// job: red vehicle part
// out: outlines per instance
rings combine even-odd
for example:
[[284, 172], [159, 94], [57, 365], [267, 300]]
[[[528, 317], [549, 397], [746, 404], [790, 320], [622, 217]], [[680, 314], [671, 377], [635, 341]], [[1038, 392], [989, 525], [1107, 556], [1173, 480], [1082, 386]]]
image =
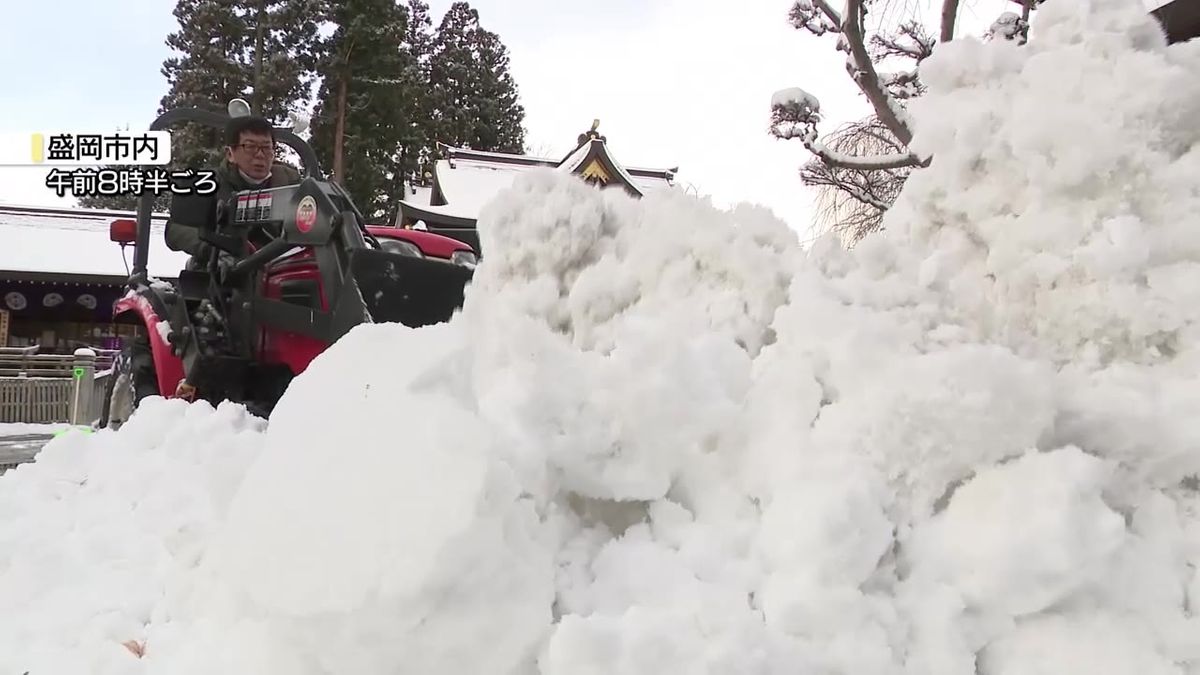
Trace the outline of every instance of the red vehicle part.
[[173, 397], [178, 384], [184, 377], [184, 370], [182, 360], [173, 354], [171, 346], [164, 338], [161, 329], [166, 327], [159, 317], [158, 313], [146, 297], [130, 292], [114, 303], [114, 318], [131, 313], [139, 317], [140, 323], [145, 327], [153, 358], [160, 394], [165, 397]]
[[[319, 281], [319, 274], [311, 250], [306, 250], [273, 264], [263, 282], [263, 296], [269, 299], [291, 301], [300, 304], [310, 304], [323, 311], [329, 311], [329, 302]], [[327, 342], [302, 334], [288, 331], [263, 329], [260, 333], [260, 357], [263, 362], [284, 364], [296, 375], [302, 373], [311, 361], [329, 346]]]
[[[369, 224], [343, 187], [325, 178], [314, 150], [291, 129], [276, 128], [276, 141], [293, 149], [300, 158], [302, 179], [294, 185], [238, 191], [234, 196], [199, 190], [173, 195], [169, 220], [181, 227], [211, 228], [204, 238], [223, 253], [217, 278], [203, 271], [183, 269], [174, 283], [157, 282], [148, 272], [153, 196], [140, 197], [136, 220], [122, 219], [111, 223], [110, 238], [122, 246], [134, 245], [134, 259], [125, 295], [114, 304], [115, 320], [144, 327], [146, 333], [128, 346], [111, 379], [100, 424], [126, 421], [143, 398], [155, 392], [171, 398], [179, 391], [190, 400], [243, 402], [253, 414], [267, 416], [294, 377], [330, 344], [364, 321], [397, 322], [416, 327], [448, 320], [461, 305], [478, 258], [469, 244], [437, 234]], [[184, 121], [224, 128], [236, 113], [231, 101], [230, 116], [195, 107], [172, 109], [155, 118], [150, 130], [161, 130]]]
[[471, 246], [457, 239], [433, 233], [388, 226], [367, 226], [368, 231], [379, 238], [403, 239], [416, 245], [423, 253], [427, 257], [449, 260], [455, 252], [466, 252], [475, 254]]
[[[329, 303], [320, 284], [318, 270], [310, 248], [294, 253], [268, 266], [263, 283], [263, 294], [265, 298], [309, 304], [322, 311], [329, 311]], [[160, 395], [170, 398], [175, 395], [177, 385], [184, 377], [183, 363], [163, 336], [167, 323], [161, 319], [148, 298], [134, 293], [129, 293], [114, 304], [114, 317], [135, 314], [146, 330], [154, 361]], [[266, 363], [282, 363], [297, 375], [303, 372], [311, 361], [329, 347], [328, 343], [306, 335], [285, 331], [263, 329], [260, 334], [260, 359]], [[404, 240], [415, 244], [427, 258], [440, 259], [449, 262], [454, 253], [475, 253], [469, 245], [456, 239], [428, 232], [385, 226], [371, 226], [367, 228], [375, 237]], [[136, 230], [136, 222], [129, 219], [117, 219], [110, 224], [110, 240], [125, 245], [132, 244]]]

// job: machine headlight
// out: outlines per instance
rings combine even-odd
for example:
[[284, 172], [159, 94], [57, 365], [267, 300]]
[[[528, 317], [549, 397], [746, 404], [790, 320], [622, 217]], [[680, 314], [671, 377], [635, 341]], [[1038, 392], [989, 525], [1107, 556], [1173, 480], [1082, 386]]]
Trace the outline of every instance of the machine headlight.
[[420, 258], [425, 257], [421, 250], [414, 244], [405, 240], [380, 238], [380, 243], [384, 251]]
[[477, 257], [473, 252], [469, 251], [460, 250], [452, 253], [451, 258], [451, 262], [472, 269], [476, 268], [477, 262]]

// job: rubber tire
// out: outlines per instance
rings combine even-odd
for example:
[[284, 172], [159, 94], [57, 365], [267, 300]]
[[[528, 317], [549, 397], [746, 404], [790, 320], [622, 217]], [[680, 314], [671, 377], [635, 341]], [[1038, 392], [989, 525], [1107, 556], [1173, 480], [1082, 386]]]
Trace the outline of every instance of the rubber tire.
[[[144, 337], [138, 337], [130, 341], [122, 350], [114, 364], [114, 368], [105, 391], [105, 400], [99, 425], [100, 428], [110, 427], [117, 429], [128, 419], [146, 397], [160, 394], [153, 357], [148, 339]], [[131, 399], [126, 415], [117, 415], [125, 419], [113, 420], [113, 408], [119, 394]], [[119, 382], [123, 390], [116, 390]]]

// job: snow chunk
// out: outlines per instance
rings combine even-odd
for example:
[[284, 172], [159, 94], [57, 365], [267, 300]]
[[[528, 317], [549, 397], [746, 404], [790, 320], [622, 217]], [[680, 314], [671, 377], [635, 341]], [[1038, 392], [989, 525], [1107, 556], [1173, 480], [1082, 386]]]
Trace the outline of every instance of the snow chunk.
[[984, 607], [1016, 616], [1040, 612], [1104, 573], [1108, 559], [1125, 541], [1125, 520], [1106, 505], [1100, 496], [1111, 474], [1111, 466], [1072, 447], [1046, 453], [1030, 453], [1004, 465], [985, 470], [957, 490], [944, 513], [916, 532], [908, 555], [914, 559], [910, 566], [959, 588], [968, 607]]
[[0, 670], [13, 672], [172, 673], [611, 673], [877, 673], [1195, 672], [1200, 666], [1200, 632], [1191, 611], [1200, 597], [1200, 505], [1196, 381], [1200, 374], [1199, 146], [1200, 53], [1193, 44], [1167, 47], [1152, 18], [1125, 0], [1094, 0], [1039, 8], [1031, 43], [951, 41], [922, 65], [929, 93], [913, 103], [914, 147], [935, 160], [912, 174], [882, 230], [847, 251], [827, 236], [803, 254], [793, 232], [760, 208], [722, 210], [679, 193], [633, 198], [551, 171], [530, 172], [486, 206], [478, 223], [486, 251], [461, 311], [447, 324], [415, 330], [387, 324], [358, 326], [298, 376], [265, 430], [238, 409], [151, 399], [121, 431], [59, 437], [32, 463], [0, 476]]
[[798, 87], [793, 87], [780, 90], [774, 93], [771, 100], [772, 107], [795, 107], [810, 110], [814, 112], [819, 112], [820, 108], [820, 103], [816, 96]]
[[[277, 406], [261, 457], [248, 471], [228, 517], [179, 612], [202, 625], [220, 616], [270, 617], [250, 624], [265, 632], [258, 650], [273, 660], [309, 655], [310, 663], [360, 664], [356, 668], [416, 673], [510, 671], [526, 660], [550, 624], [553, 583], [551, 552], [537, 540], [537, 517], [508, 471], [491, 461], [491, 439], [452, 391], [453, 379], [436, 377], [464, 348], [459, 327], [444, 325], [417, 332], [399, 325], [360, 325], [314, 362]], [[198, 673], [236, 664], [239, 670], [250, 667], [259, 656], [222, 650], [196, 665]], [[424, 356], [381, 370], [374, 361], [349, 356], [392, 352], [397, 343]], [[191, 642], [167, 627], [149, 636], [168, 651]], [[240, 628], [234, 624], [197, 638], [223, 644]], [[485, 597], [493, 609], [480, 613], [478, 603]], [[393, 636], [383, 643], [374, 639], [381, 633]]]
[[144, 639], [170, 581], [198, 563], [228, 508], [244, 469], [261, 451], [261, 423], [230, 404], [213, 409], [202, 402], [192, 406], [152, 397], [119, 432], [58, 435], [40, 451], [36, 462], [18, 466], [0, 477], [0, 634], [4, 642], [0, 652], [0, 672], [126, 672], [132, 655], [119, 643]]

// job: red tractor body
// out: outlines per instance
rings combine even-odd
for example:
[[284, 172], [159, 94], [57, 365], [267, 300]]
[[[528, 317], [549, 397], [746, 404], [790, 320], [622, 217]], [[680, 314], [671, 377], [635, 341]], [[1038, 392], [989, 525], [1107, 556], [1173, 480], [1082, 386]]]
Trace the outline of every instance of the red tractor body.
[[[150, 279], [146, 273], [150, 199], [144, 195], [137, 221], [117, 220], [111, 226], [111, 240], [135, 245], [135, 262], [126, 293], [114, 305], [115, 320], [143, 325], [145, 336], [126, 347], [116, 361], [100, 424], [124, 422], [141, 400], [150, 395], [241, 402], [258, 414], [268, 415], [292, 378], [304, 372], [309, 363], [354, 326], [366, 322], [398, 322], [415, 327], [447, 320], [459, 307], [476, 263], [475, 251], [462, 241], [427, 232], [367, 224], [342, 188], [321, 178], [312, 149], [285, 129], [276, 134], [304, 158], [305, 178], [298, 185], [220, 195], [175, 194], [172, 205], [171, 221], [200, 228], [201, 238], [224, 252], [199, 267], [182, 270], [177, 284]], [[182, 120], [222, 125], [226, 118], [193, 109], [164, 113], [151, 129]]]

